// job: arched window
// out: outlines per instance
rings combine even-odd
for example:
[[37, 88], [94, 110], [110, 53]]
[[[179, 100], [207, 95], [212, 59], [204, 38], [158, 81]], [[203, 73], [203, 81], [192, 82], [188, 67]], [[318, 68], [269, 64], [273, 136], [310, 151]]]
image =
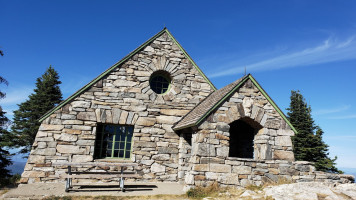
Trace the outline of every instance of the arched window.
[[255, 122], [251, 119], [249, 118], [242, 118], [231, 123], [229, 133], [230, 131], [230, 140], [229, 157], [248, 158], [254, 158], [254, 137], [255, 135], [262, 126]]

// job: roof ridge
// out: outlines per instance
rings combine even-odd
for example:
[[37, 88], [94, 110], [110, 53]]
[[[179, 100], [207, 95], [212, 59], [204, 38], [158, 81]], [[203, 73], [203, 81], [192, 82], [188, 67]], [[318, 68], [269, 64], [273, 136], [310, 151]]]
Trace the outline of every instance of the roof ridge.
[[[196, 125], [210, 113], [217, 106], [221, 103], [221, 100], [231, 93], [232, 90], [235, 90], [236, 86], [238, 86], [248, 78], [249, 74], [248, 74], [227, 85], [220, 89], [215, 91], [198, 104], [188, 113], [171, 128], [174, 130], [178, 130]], [[198, 118], [199, 119], [192, 119], [196, 121], [194, 122], [189, 122], [186, 124], [181, 125], [181, 127], [176, 128], [179, 123], [182, 122], [189, 117], [193, 117], [195, 116], [190, 113], [193, 113], [199, 106], [212, 99], [214, 103], [212, 106], [208, 107], [203, 107], [206, 109], [210, 109], [201, 114], [203, 115]], [[220, 92], [222, 92], [222, 97], [217, 99], [216, 95]], [[231, 89], [228, 88], [232, 87], [231, 88]], [[228, 91], [223, 91], [226, 90]]]
[[[230, 87], [233, 87], [229, 90], [217, 100], [216, 99], [212, 97], [211, 98], [213, 98], [213, 105], [211, 106], [204, 107], [203, 112], [197, 113], [198, 116], [195, 116], [191, 114], [191, 113], [195, 111], [198, 107], [199, 106], [205, 102], [210, 100], [210, 94], [208, 97], [207, 97], [201, 102], [196, 106], [180, 120], [176, 123], [172, 129], [177, 131], [182, 129], [187, 128], [194, 126], [196, 126], [212, 112], [217, 107], [222, 103], [224, 102], [225, 98], [232, 94], [237, 89], [246, 81], [250, 79], [253, 83], [267, 100], [274, 108], [279, 114], [286, 122], [295, 133], [297, 133], [296, 129], [295, 129], [286, 116], [271, 98], [254, 78], [251, 74], [247, 74], [241, 78], [212, 93], [211, 94], [211, 95], [215, 95], [217, 93], [222, 91]], [[191, 120], [185, 123], [184, 123], [177, 127], [178, 123], [182, 123], [184, 119]], [[192, 119], [187, 118], [190, 117], [192, 116]]]
[[191, 57], [180, 44], [170, 32], [167, 28], [166, 31], [171, 38], [176, 44], [183, 53], [193, 65], [203, 77], [214, 90], [216, 91], [217, 89], [214, 85], [210, 80], [204, 73], [197, 65], [193, 59]]
[[214, 90], [216, 90], [216, 88], [212, 83], [200, 69], [192, 59], [189, 55], [178, 42], [168, 30], [165, 26], [163, 29], [143, 43], [120, 60], [114, 64], [95, 78], [78, 90], [67, 98], [61, 102], [56, 106], [50, 110], [40, 117], [39, 121], [41, 122], [45, 119], [50, 115], [59, 109], [67, 103], [76, 97], [83, 92], [88, 88], [93, 85], [99, 80], [118, 66], [129, 59], [130, 58], [136, 53], [141, 50], [145, 47], [151, 42], [166, 32], [168, 35], [179, 48], [187, 58], [193, 65]]
[[297, 133], [297, 130], [295, 128], [288, 119], [286, 115], [284, 113], [273, 100], [268, 94], [251, 74], [249, 74], [249, 77], [251, 81], [252, 81], [265, 97], [268, 101], [281, 116], [286, 122], [295, 133]]

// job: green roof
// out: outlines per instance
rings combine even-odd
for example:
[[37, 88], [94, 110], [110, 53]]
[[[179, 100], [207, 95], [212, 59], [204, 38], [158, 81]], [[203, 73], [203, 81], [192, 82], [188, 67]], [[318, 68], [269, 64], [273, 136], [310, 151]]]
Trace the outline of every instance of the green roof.
[[108, 69], [102, 73], [97, 77], [84, 86], [73, 94], [43, 115], [39, 120], [41, 122], [49, 116], [75, 98], [86, 90], [93, 85], [98, 81], [117, 67], [119, 66], [145, 47], [154, 40], [162, 35], [162, 34], [167, 33], [168, 35], [184, 54], [191, 62], [193, 65], [201, 75], [209, 84], [215, 91], [217, 89], [196, 64], [189, 55], [167, 29], [165, 26], [165, 28], [152, 37], [137, 48], [122, 59], [113, 65]]

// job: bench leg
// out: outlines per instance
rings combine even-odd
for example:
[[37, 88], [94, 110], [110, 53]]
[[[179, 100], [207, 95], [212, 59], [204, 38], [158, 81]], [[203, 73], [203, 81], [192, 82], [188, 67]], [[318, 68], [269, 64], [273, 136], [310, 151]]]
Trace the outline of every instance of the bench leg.
[[[72, 178], [68, 178], [66, 179], [65, 192], [69, 192], [69, 190], [72, 186]], [[72, 175], [71, 170], [71, 166], [68, 166], [68, 175]]]
[[125, 192], [124, 184], [124, 180], [121, 176], [120, 181], [120, 187], [122, 192]]
[[123, 169], [125, 168], [121, 167], [121, 172], [120, 183], [120, 187], [122, 192], [125, 192], [124, 184], [123, 171]]
[[66, 180], [65, 187], [65, 192], [69, 192], [70, 185], [70, 181], [68, 177]]
[[[71, 175], [72, 175], [71, 170], [71, 166], [68, 166], [68, 172], [69, 170], [68, 174]], [[72, 187], [72, 178], [69, 178], [69, 187]]]

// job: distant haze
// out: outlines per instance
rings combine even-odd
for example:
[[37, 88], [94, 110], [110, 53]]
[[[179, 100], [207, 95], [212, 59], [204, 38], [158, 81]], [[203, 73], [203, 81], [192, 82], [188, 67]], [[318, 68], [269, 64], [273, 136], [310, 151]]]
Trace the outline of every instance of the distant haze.
[[9, 169], [11, 172], [11, 174], [19, 174], [21, 175], [23, 173], [25, 165], [26, 165], [26, 162], [13, 162], [13, 165], [10, 166], [6, 169]]
[[344, 174], [347, 174], [355, 176], [356, 179], [356, 168], [338, 168], [344, 172]]

